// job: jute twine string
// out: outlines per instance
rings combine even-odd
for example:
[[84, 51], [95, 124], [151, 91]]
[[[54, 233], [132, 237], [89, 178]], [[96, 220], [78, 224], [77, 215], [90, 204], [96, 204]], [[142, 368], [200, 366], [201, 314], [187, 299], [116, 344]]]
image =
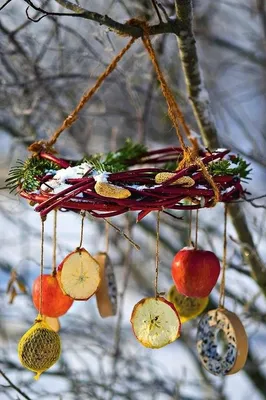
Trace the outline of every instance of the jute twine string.
[[196, 219], [195, 234], [195, 248], [197, 251], [198, 243], [198, 237], [199, 221], [199, 211], [197, 208], [196, 213]]
[[41, 246], [40, 265], [40, 288], [39, 307], [39, 315], [42, 317], [43, 290], [43, 281], [44, 263], [44, 226], [45, 220], [43, 219], [41, 219]]
[[55, 131], [50, 140], [47, 141], [43, 140], [37, 141], [28, 147], [28, 150], [34, 153], [38, 153], [41, 151], [45, 151], [54, 152], [53, 147], [60, 135], [64, 130], [72, 125], [76, 121], [78, 114], [83, 108], [88, 101], [99, 88], [104, 81], [111, 73], [116, 67], [118, 63], [133, 44], [138, 38], [131, 38], [129, 42], [111, 62], [104, 72], [100, 75], [95, 84], [95, 85], [84, 94], [76, 108], [71, 112], [63, 122], [61, 126]]
[[[194, 163], [199, 166], [206, 180], [208, 181], [214, 192], [214, 197], [211, 205], [214, 206], [219, 200], [219, 191], [208, 171], [198, 155], [198, 147], [197, 140], [192, 137], [183, 115], [176, 102], [174, 96], [165, 79], [161, 70], [149, 36], [149, 27], [147, 22], [134, 19], [127, 22], [129, 24], [141, 27], [143, 31], [142, 41], [150, 57], [160, 83], [162, 92], [166, 100], [168, 107], [168, 114], [174, 126], [184, 154], [183, 160], [178, 164], [178, 169], [181, 169]], [[121, 59], [137, 39], [137, 38], [132, 37], [128, 43], [112, 61], [103, 73], [99, 77], [94, 86], [83, 95], [78, 105], [63, 122], [61, 126], [56, 130], [50, 140], [46, 141], [42, 140], [33, 143], [28, 149], [36, 154], [43, 150], [51, 152], [54, 152], [53, 146], [56, 142], [60, 135], [64, 130], [72, 125], [77, 118], [78, 114], [88, 101], [99, 88], [110, 73], [114, 70]], [[186, 146], [180, 127], [181, 126], [187, 138], [192, 143], [190, 147]]]
[[56, 261], [56, 256], [57, 238], [57, 210], [54, 210], [54, 214], [53, 229], [53, 262], [52, 266], [53, 266], [52, 270], [52, 274], [55, 278], [56, 274], [56, 266], [57, 268]]
[[82, 212], [81, 215], [82, 216], [81, 221], [80, 237], [80, 243], [78, 249], [81, 249], [82, 247], [83, 242], [84, 230], [84, 221], [86, 213], [84, 212]]
[[160, 263], [159, 257], [159, 253], [160, 235], [160, 211], [157, 212], [156, 231], [156, 246], [155, 265], [155, 286], [154, 284], [155, 292], [155, 298], [157, 299], [159, 295], [158, 290], [158, 286], [159, 268], [159, 261]]
[[[198, 145], [196, 140], [192, 137], [189, 129], [184, 119], [184, 117], [175, 100], [174, 96], [165, 79], [159, 65], [154, 49], [153, 49], [149, 35], [149, 29], [147, 24], [143, 23], [144, 36], [142, 38], [143, 43], [149, 55], [155, 69], [158, 79], [160, 83], [162, 92], [166, 100], [168, 107], [168, 114], [176, 130], [177, 135], [180, 143], [183, 150], [184, 154], [183, 160], [178, 164], [178, 169], [181, 169], [190, 165], [194, 163], [200, 167], [205, 178], [208, 181], [214, 192], [214, 198], [212, 202], [213, 207], [219, 200], [219, 191], [216, 185], [205, 166], [201, 160], [198, 156]], [[179, 124], [182, 126], [184, 132], [188, 139], [191, 143], [191, 147], [187, 147], [182, 136]]]
[[192, 244], [192, 210], [189, 210], [188, 213], [188, 246], [190, 247]]
[[225, 298], [225, 276], [226, 268], [227, 248], [227, 205], [225, 202], [224, 207], [224, 223], [223, 242], [223, 252], [222, 271], [222, 275], [220, 289], [220, 294], [219, 299], [218, 308], [224, 308]]

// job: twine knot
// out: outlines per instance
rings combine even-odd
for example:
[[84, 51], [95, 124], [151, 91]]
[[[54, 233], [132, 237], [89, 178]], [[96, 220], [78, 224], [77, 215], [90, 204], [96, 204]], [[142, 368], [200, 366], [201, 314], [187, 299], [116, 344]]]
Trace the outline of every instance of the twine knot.
[[42, 152], [46, 152], [52, 154], [56, 154], [56, 150], [54, 150], [51, 144], [47, 141], [43, 140], [38, 140], [40, 141], [36, 141], [29, 146], [28, 149], [30, 151], [33, 153], [33, 156], [37, 156], [38, 154]]

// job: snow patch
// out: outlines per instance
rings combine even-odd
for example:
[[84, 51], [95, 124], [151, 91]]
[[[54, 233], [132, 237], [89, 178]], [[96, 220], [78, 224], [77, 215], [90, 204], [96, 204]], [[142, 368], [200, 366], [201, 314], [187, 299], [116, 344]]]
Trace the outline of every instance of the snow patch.
[[98, 182], [107, 183], [108, 181], [108, 177], [110, 174], [110, 173], [103, 171], [105, 172], [103, 172], [99, 174], [94, 175], [93, 177], [96, 182]]

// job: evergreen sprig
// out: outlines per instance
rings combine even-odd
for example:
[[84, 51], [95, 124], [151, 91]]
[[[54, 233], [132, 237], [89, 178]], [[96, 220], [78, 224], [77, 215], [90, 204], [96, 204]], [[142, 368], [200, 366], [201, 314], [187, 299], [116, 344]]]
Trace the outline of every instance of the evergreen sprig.
[[130, 164], [132, 160], [138, 159], [142, 157], [147, 153], [147, 149], [144, 145], [137, 143], [133, 143], [131, 139], [127, 139], [123, 147], [122, 147], [115, 152], [108, 152], [104, 159], [102, 154], [97, 154], [84, 160], [88, 162], [94, 167], [96, 171], [100, 172], [104, 172], [104, 171], [112, 173], [119, 172], [126, 170]]
[[38, 177], [42, 177], [48, 170], [56, 170], [59, 168], [57, 164], [49, 160], [43, 159], [39, 157], [31, 157], [24, 162], [18, 159], [16, 165], [11, 168], [9, 172], [9, 176], [6, 180], [6, 187], [12, 192], [19, 188], [28, 192], [31, 192], [38, 189], [40, 185], [40, 180], [39, 182]]
[[250, 163], [247, 163], [244, 159], [239, 156], [231, 155], [228, 159], [224, 159], [210, 163], [208, 166], [208, 170], [210, 174], [214, 176], [221, 175], [232, 175], [237, 176], [241, 179], [252, 179], [248, 176], [252, 170], [250, 167], [249, 169]]

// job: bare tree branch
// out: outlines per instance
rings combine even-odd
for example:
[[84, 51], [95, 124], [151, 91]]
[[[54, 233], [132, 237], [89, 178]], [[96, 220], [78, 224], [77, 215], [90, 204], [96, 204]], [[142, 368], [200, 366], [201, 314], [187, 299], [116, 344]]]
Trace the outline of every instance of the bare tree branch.
[[[67, 13], [49, 12], [41, 8], [36, 6], [31, 0], [23, 0], [35, 10], [43, 13], [44, 15], [37, 20], [33, 22], [37, 22], [41, 19], [46, 16], [61, 16], [78, 17], [94, 21], [101, 25], [107, 26], [111, 30], [122, 36], [131, 36], [137, 38], [143, 36], [143, 31], [141, 27], [131, 24], [126, 23], [124, 24], [118, 22], [114, 20], [107, 15], [102, 15], [96, 12], [92, 12], [88, 10], [70, 2], [66, 0], [56, 0], [60, 5], [69, 10], [74, 11], [73, 13]], [[173, 31], [172, 22], [161, 22], [158, 24], [150, 27], [150, 35], [155, 35], [163, 33], [170, 33]], [[178, 21], [175, 21], [175, 26], [178, 31]]]
[[[194, 114], [198, 123], [203, 140], [206, 146], [211, 149], [219, 146], [218, 134], [210, 107], [209, 97], [205, 88], [199, 65], [197, 53], [196, 42], [193, 31], [192, 22], [193, 13], [192, 12], [192, 0], [175, 0], [176, 11], [179, 22], [180, 33], [178, 34], [178, 41], [181, 60], [185, 76], [188, 93], [191, 101]], [[260, 287], [266, 297], [266, 270], [260, 257], [256, 249], [252, 236], [248, 227], [245, 215], [243, 211], [238, 204], [229, 204], [229, 212], [233, 223], [239, 238], [242, 244], [242, 251], [245, 258], [251, 267], [253, 277]]]
[[6, 7], [12, 0], [8, 0], [0, 7], [0, 11]]
[[9, 383], [10, 387], [11, 387], [15, 390], [22, 396], [26, 399], [29, 400], [31, 400], [30, 397], [29, 397], [20, 389], [8, 378], [4, 372], [0, 369], [0, 373], [7, 382]]

